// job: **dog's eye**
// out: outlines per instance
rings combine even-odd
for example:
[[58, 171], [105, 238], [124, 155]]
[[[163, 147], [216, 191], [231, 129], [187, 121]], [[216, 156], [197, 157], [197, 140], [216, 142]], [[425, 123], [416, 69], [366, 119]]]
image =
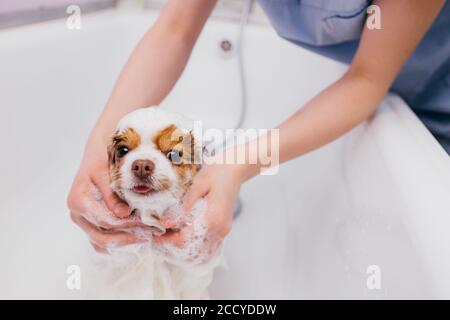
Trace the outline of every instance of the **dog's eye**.
[[167, 157], [172, 163], [177, 164], [181, 163], [182, 152], [174, 149], [175, 150], [172, 150], [167, 153]]
[[129, 151], [128, 147], [122, 146], [124, 147], [121, 147], [117, 149], [117, 153], [118, 157], [122, 157], [126, 155]]

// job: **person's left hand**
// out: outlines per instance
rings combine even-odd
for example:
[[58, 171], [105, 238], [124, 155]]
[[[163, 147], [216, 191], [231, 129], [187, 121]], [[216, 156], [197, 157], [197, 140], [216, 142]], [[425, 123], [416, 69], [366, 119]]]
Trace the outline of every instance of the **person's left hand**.
[[[223, 164], [211, 164], [203, 167], [195, 177], [192, 186], [184, 198], [183, 202], [184, 220], [189, 220], [188, 216], [191, 209], [200, 198], [204, 197], [208, 203], [204, 217], [208, 231], [204, 240], [203, 251], [213, 251], [222, 241], [231, 230], [234, 205], [241, 185], [245, 179], [245, 165]], [[154, 239], [158, 244], [170, 243], [178, 247], [183, 247], [192, 236], [194, 226], [187, 224], [178, 231], [172, 231], [165, 234]], [[162, 223], [166, 228], [170, 228], [174, 226], [174, 222], [169, 220], [163, 220]]]

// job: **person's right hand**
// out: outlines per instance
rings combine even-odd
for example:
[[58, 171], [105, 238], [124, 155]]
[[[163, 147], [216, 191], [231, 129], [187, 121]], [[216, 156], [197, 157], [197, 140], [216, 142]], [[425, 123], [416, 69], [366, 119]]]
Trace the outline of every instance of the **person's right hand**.
[[[67, 205], [70, 210], [71, 218], [77, 225], [87, 233], [91, 243], [96, 251], [104, 253], [108, 253], [108, 248], [126, 245], [139, 242], [145, 242], [147, 238], [144, 225], [130, 214], [130, 210], [126, 203], [120, 200], [111, 189], [110, 184], [107, 154], [107, 146], [104, 142], [92, 143], [88, 143], [82, 161], [81, 165], [75, 177], [69, 194], [67, 200]], [[144, 228], [144, 232], [140, 232], [133, 234], [132, 230], [138, 228]]]

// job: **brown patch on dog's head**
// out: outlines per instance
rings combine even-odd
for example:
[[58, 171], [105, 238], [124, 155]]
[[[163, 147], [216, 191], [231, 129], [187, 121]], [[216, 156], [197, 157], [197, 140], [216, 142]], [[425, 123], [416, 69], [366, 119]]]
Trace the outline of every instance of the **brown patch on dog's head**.
[[137, 148], [141, 142], [141, 137], [133, 128], [129, 128], [123, 131], [117, 132], [113, 137], [111, 143], [108, 147], [109, 170], [111, 182], [118, 184], [120, 184], [120, 168], [122, 161], [123, 157], [130, 151]]
[[[191, 132], [187, 133], [173, 125], [170, 125], [156, 134], [154, 142], [156, 146], [162, 153], [168, 157], [174, 169], [183, 182], [183, 186], [186, 188], [191, 184], [192, 178], [196, 173], [199, 167], [197, 163], [195, 143], [194, 138]], [[176, 155], [176, 162], [171, 158], [170, 154]]]

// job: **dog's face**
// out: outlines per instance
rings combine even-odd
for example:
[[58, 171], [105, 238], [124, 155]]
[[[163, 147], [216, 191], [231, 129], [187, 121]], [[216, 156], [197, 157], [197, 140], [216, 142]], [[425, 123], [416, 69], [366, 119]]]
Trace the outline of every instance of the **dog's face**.
[[199, 168], [198, 159], [200, 147], [197, 142], [192, 131], [192, 122], [175, 114], [170, 113], [157, 107], [150, 107], [137, 110], [127, 115], [120, 121], [116, 132], [108, 149], [110, 176], [113, 190], [126, 201], [133, 203], [166, 193], [175, 198], [182, 196], [191, 183], [193, 177]]

